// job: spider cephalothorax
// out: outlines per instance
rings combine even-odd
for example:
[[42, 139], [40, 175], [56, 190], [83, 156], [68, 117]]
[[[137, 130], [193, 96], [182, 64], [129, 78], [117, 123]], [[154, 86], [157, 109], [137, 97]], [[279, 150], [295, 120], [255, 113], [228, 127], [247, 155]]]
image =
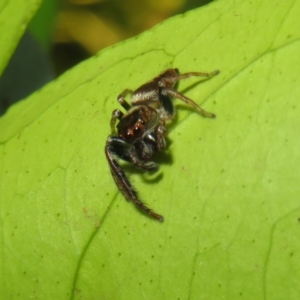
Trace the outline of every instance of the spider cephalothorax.
[[[128, 89], [119, 95], [118, 101], [126, 111], [125, 114], [117, 109], [113, 111], [111, 121], [111, 134], [106, 141], [105, 152], [114, 180], [126, 199], [132, 201], [141, 209], [157, 220], [163, 221], [163, 217], [150, 209], [140, 200], [136, 191], [128, 179], [126, 175], [117, 161], [119, 159], [129, 162], [141, 169], [149, 171], [158, 171], [158, 165], [151, 160], [154, 153], [158, 151], [163, 151], [166, 147], [165, 137], [167, 133], [165, 126], [166, 121], [170, 120], [174, 115], [173, 99], [178, 98], [193, 108], [202, 115], [206, 117], [215, 118], [214, 114], [205, 111], [196, 104], [195, 102], [176, 91], [176, 84], [180, 80], [194, 76], [211, 78], [220, 72], [216, 71], [209, 73], [191, 72], [180, 75], [178, 69], [169, 69], [134, 91]], [[125, 100], [126, 94], [131, 94], [131, 105]]]

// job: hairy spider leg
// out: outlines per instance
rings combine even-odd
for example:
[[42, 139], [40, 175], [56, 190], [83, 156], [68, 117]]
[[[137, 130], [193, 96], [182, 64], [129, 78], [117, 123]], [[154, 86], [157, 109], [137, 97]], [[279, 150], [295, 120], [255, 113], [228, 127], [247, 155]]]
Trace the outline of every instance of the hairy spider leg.
[[181, 80], [189, 78], [195, 76], [201, 77], [205, 77], [210, 78], [215, 76], [219, 74], [220, 72], [219, 70], [215, 70], [215, 71], [207, 73], [205, 72], [190, 72], [182, 74], [180, 74], [175, 77], [174, 78], [174, 83]]
[[[111, 133], [112, 135], [116, 135], [115, 124], [116, 126], [116, 119], [121, 120], [121, 118], [125, 115], [118, 109], [117, 109], [113, 111], [111, 120], [110, 124], [111, 128]], [[132, 107], [125, 99], [125, 98], [127, 95], [128, 94], [132, 94], [133, 92], [133, 91], [129, 89], [125, 89], [118, 97], [118, 101], [123, 107], [127, 111], [131, 109]]]
[[108, 139], [106, 144], [110, 146], [111, 152], [115, 154], [116, 156], [125, 161], [129, 162], [133, 164], [137, 167], [144, 170], [148, 171], [155, 172], [159, 169], [159, 166], [155, 163], [151, 161], [144, 161], [139, 158], [133, 145], [127, 143], [122, 139], [118, 137], [114, 136], [110, 136]]
[[123, 106], [123, 108], [127, 110], [127, 111], [131, 109], [132, 105], [129, 104], [125, 99], [128, 94], [132, 94], [135, 92], [129, 89], [127, 89], [125, 90], [119, 95], [117, 99], [119, 103]]
[[[140, 200], [136, 191], [128, 179], [126, 175], [118, 163], [115, 159], [115, 155], [119, 157], [121, 156], [116, 152], [115, 146], [119, 147], [119, 149], [124, 146], [124, 154], [121, 158], [125, 160], [131, 161], [136, 165], [136, 161], [132, 160], [132, 154], [135, 151], [131, 151], [130, 146], [122, 140], [116, 137], [110, 137], [107, 141], [105, 149], [106, 156], [109, 163], [112, 175], [117, 185], [124, 195], [127, 200], [131, 201], [138, 207], [144, 211], [152, 217], [162, 222], [165, 219], [160, 215], [154, 212], [150, 209]], [[147, 163], [142, 162], [139, 166], [145, 169], [153, 169], [153, 162], [150, 167], [149, 161], [147, 165]]]
[[111, 131], [111, 135], [113, 135], [113, 136], [117, 134], [115, 125], [116, 125], [117, 118], [119, 121], [124, 116], [123, 111], [122, 113], [119, 109], [115, 109], [112, 113], [111, 122], [110, 120]]
[[192, 100], [186, 97], [180, 93], [171, 88], [165, 88], [162, 90], [162, 94], [168, 95], [174, 98], [177, 98], [183, 101], [187, 104], [192, 107], [202, 115], [206, 117], [215, 118], [215, 114], [208, 112], [203, 109], [197, 104]]
[[160, 82], [161, 90], [162, 95], [166, 95], [170, 96], [174, 98], [177, 98], [183, 101], [192, 107], [202, 115], [206, 117], [215, 118], [215, 114], [207, 112], [204, 110], [197, 104], [192, 100], [186, 97], [177, 91], [170, 87], [170, 81], [171, 81], [173, 85], [179, 81], [194, 76], [205, 77], [210, 78], [220, 73], [219, 69], [209, 73], [199, 72], [192, 72], [181, 74], [179, 74], [175, 76], [170, 80], [171, 79], [162, 78]]

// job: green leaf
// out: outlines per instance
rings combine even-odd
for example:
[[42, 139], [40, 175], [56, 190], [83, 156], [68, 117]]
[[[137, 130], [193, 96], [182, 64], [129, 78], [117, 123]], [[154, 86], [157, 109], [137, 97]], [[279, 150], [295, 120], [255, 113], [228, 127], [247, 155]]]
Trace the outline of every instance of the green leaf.
[[[0, 120], [1, 244], [1, 278], [0, 293], [4, 299], [28, 298], [59, 299], [300, 299], [299, 229], [300, 159], [298, 133], [300, 124], [299, 101], [300, 1], [253, 1], [219, 1], [207, 6], [173, 18], [135, 38], [106, 49], [10, 109]], [[120, 107], [115, 98], [126, 88], [133, 89], [170, 67], [177, 67], [183, 72], [221, 70], [221, 75], [200, 84], [198, 79], [189, 79], [181, 82], [179, 89], [206, 109], [217, 114], [216, 120], [203, 118], [176, 100], [178, 115], [169, 128], [169, 147], [165, 155], [158, 156], [161, 166], [159, 173], [151, 176], [134, 170], [129, 176], [140, 193], [141, 198], [155, 211], [164, 215], [166, 222], [160, 223], [143, 215], [119, 193], [111, 177], [103, 149], [110, 130], [109, 122], [112, 110]]]
[[0, 3], [0, 31], [1, 35], [0, 62], [0, 73], [1, 75], [7, 63], [15, 49], [17, 45], [18, 41], [24, 32], [28, 23], [35, 12], [38, 8], [41, 0], [29, 0], [25, 1], [21, 0], [13, 0], [5, 1], [1, 0]]

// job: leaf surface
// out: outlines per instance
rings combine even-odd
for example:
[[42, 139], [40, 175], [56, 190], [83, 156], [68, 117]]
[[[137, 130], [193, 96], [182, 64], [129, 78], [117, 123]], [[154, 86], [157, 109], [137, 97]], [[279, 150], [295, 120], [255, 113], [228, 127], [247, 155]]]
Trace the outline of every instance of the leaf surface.
[[26, 1], [20, 0], [0, 0], [0, 22], [1, 42], [0, 55], [1, 53], [0, 66], [0, 73], [1, 75], [9, 59], [14, 51], [19, 39], [23, 33], [27, 25], [31, 18], [38, 8], [41, 1], [39, 0], [30, 0]]

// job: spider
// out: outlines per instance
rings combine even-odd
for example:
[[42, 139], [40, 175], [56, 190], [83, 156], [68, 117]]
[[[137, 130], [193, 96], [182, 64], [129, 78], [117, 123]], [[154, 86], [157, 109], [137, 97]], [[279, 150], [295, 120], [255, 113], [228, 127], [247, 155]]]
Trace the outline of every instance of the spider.
[[[165, 139], [167, 132], [165, 124], [174, 117], [175, 113], [172, 99], [176, 98], [180, 99], [193, 108], [204, 117], [214, 118], [215, 114], [207, 112], [201, 108], [192, 100], [175, 90], [177, 85], [180, 80], [195, 76], [210, 78], [218, 74], [218, 70], [209, 73], [195, 72], [180, 74], [178, 69], [168, 69], [161, 74], [150, 81], [144, 84], [134, 91], [127, 89], [122, 92], [118, 97], [118, 101], [126, 111], [125, 114], [118, 109], [113, 111], [110, 123], [111, 129], [111, 133], [106, 142], [105, 153], [110, 166], [111, 172], [116, 184], [127, 200], [132, 202], [143, 211], [158, 221], [164, 221], [163, 216], [156, 213], [146, 206], [140, 199], [137, 192], [130, 182], [125, 173], [118, 162], [118, 159], [131, 163], [140, 169], [152, 172], [158, 171], [159, 166], [154, 162], [150, 160], [155, 152], [165, 150], [167, 145]], [[124, 98], [131, 93], [131, 105]]]

